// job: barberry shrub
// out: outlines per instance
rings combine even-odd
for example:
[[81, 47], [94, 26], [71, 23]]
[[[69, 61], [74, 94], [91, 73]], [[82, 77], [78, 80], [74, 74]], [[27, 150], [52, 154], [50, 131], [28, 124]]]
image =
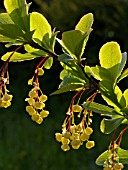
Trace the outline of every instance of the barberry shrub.
[[[97, 113], [104, 117], [101, 122], [100, 129], [104, 134], [108, 134], [112, 133], [112, 138], [107, 150], [100, 155], [96, 160], [96, 164], [102, 166], [104, 170], [120, 170], [124, 168], [124, 164], [128, 164], [128, 150], [124, 150], [120, 146], [124, 132], [128, 129], [128, 88], [123, 93], [121, 90], [118, 83], [124, 78], [128, 77], [128, 68], [125, 68], [127, 57], [127, 52], [121, 53], [120, 47], [118, 43], [113, 41], [112, 42], [108, 42], [102, 46], [99, 52], [99, 63], [101, 64], [91, 67], [84, 64], [84, 50], [92, 30], [93, 18], [93, 14], [91, 13], [84, 15], [76, 25], [74, 29], [62, 33], [62, 39], [57, 38], [58, 31], [53, 30], [47, 20], [42, 14], [36, 12], [28, 13], [31, 4], [27, 4], [25, 0], [4, 0], [4, 5], [7, 13], [0, 13], [0, 42], [6, 43], [6, 47], [14, 46], [16, 50], [7, 53], [2, 56], [4, 63], [0, 70], [0, 107], [6, 108], [10, 106], [13, 97], [7, 89], [7, 85], [9, 84], [9, 73], [8, 68], [9, 62], [20, 62], [35, 59], [40, 57], [40, 61], [34, 70], [32, 78], [28, 79], [28, 85], [32, 86], [32, 90], [28, 92], [28, 98], [24, 99], [27, 102], [26, 111], [30, 116], [32, 120], [38, 124], [41, 124], [45, 118], [49, 115], [49, 111], [45, 110], [45, 103], [48, 99], [47, 95], [44, 94], [39, 84], [39, 78], [45, 74], [45, 69], [50, 69], [54, 61], [60, 63], [63, 68], [60, 74], [60, 78], [62, 81], [56, 91], [51, 94], [55, 95], [70, 91], [76, 91], [75, 95], [73, 96], [66, 113], [66, 117], [62, 125], [62, 132], [55, 133], [56, 140], [61, 143], [61, 149], [64, 151], [68, 151], [71, 149], [79, 149], [82, 144], [88, 149], [95, 147], [95, 142], [90, 138], [93, 131], [91, 126], [93, 121], [93, 114]], [[106, 102], [106, 105], [101, 104], [94, 102], [96, 95], [101, 95]], [[59, 43], [62, 48], [63, 53], [59, 55], [55, 53], [55, 43]], [[118, 128], [122, 125], [126, 127], [122, 130], [118, 132]], [[18, 52], [20, 49], [24, 49], [25, 53]]]

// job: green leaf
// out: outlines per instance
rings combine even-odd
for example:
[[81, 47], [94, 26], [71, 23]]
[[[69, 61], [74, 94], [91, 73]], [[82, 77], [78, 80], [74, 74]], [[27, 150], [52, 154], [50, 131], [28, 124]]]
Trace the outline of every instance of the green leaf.
[[89, 86], [89, 81], [88, 80], [85, 76], [79, 65], [78, 66], [77, 62], [73, 61], [75, 62], [70, 61], [66, 63], [62, 63], [61, 61], [61, 64], [65, 70], [67, 70], [71, 75], [79, 78], [84, 80], [85, 82], [86, 80], [86, 84], [87, 82]]
[[[121, 162], [123, 164], [128, 164], [128, 150], [125, 150], [121, 148], [117, 148], [117, 153], [119, 157], [119, 162]], [[100, 166], [103, 166], [104, 164], [104, 163], [111, 153], [107, 150], [108, 151], [103, 152], [96, 160], [96, 164]]]
[[85, 64], [84, 71], [90, 78], [91, 74], [91, 67], [86, 65]]
[[40, 56], [44, 57], [47, 53], [42, 50], [38, 49], [37, 49], [33, 47], [28, 44], [24, 45], [24, 47], [27, 52], [32, 54], [36, 56]]
[[58, 60], [61, 62], [62, 62], [66, 63], [70, 61], [74, 61], [74, 58], [69, 55], [65, 54], [62, 54], [58, 56]]
[[50, 51], [51, 49], [54, 53], [54, 48], [56, 40], [56, 37], [59, 32], [60, 31], [57, 31], [51, 35], [50, 42]]
[[24, 44], [24, 41], [19, 40], [15, 40], [15, 41], [10, 42], [6, 44], [5, 45], [6, 48], [8, 48], [14, 45], [16, 46], [20, 46], [20, 45]]
[[44, 64], [44, 66], [46, 69], [50, 69], [53, 63], [53, 58], [51, 57], [50, 56]]
[[113, 106], [113, 107], [118, 109], [119, 110], [122, 108], [119, 102], [118, 101], [117, 97], [118, 93], [117, 89], [118, 91], [117, 87], [115, 91], [115, 86], [114, 88], [112, 82], [109, 82], [105, 80], [104, 80], [100, 82], [99, 85], [100, 91], [103, 98], [108, 104], [108, 105]]
[[110, 116], [111, 117], [113, 115], [119, 114], [113, 110], [115, 109], [113, 109], [109, 107], [98, 103], [92, 102], [84, 102], [83, 105], [84, 108], [88, 110], [92, 111], [96, 113], [98, 113], [105, 116]]
[[60, 79], [62, 80], [66, 77], [70, 75], [71, 75], [67, 70], [63, 69], [60, 74]]
[[68, 84], [68, 85], [59, 89], [51, 94], [52, 95], [60, 94], [66, 92], [71, 91], [75, 91], [83, 88], [82, 84]]
[[126, 107], [128, 106], [128, 89], [126, 89], [123, 94], [120, 100], [121, 105], [125, 108]]
[[75, 30], [79, 30], [85, 33], [89, 31], [92, 26], [94, 18], [93, 20], [93, 14], [91, 13], [87, 13], [89, 14], [84, 15], [80, 20], [77, 25], [76, 24]]
[[79, 59], [82, 55], [84, 51], [84, 47], [86, 44], [88, 37], [89, 32], [88, 34], [83, 34], [81, 31], [77, 30], [72, 30], [70, 31], [64, 32], [62, 35], [62, 41], [59, 41], [64, 48], [65, 48], [68, 53], [76, 59]]
[[81, 84], [81, 86], [85, 87], [86, 86], [86, 82], [83, 80], [74, 76], [66, 76], [59, 86], [59, 88], [65, 87], [66, 86], [70, 84]]
[[117, 82], [121, 82], [120, 81], [128, 76], [128, 69], [125, 69], [122, 74], [118, 77]]
[[106, 69], [97, 65], [98, 66], [92, 67], [91, 68], [91, 75], [96, 79], [101, 81], [104, 80], [111, 81], [110, 77], [110, 73], [109, 70]]
[[126, 89], [123, 94], [124, 97], [126, 102], [126, 106], [128, 106], [128, 89]]
[[24, 39], [24, 37], [23, 39], [24, 35], [22, 31], [23, 30], [19, 30], [21, 29], [17, 26], [13, 24], [0, 24], [0, 36], [2, 37], [6, 37], [12, 39], [13, 41], [19, 39], [17, 40], [22, 40], [23, 42]]
[[[41, 56], [36, 56], [32, 54], [28, 53], [23, 54], [16, 52], [12, 55], [12, 56], [10, 60], [8, 61], [13, 62], [19, 62], [27, 60], [31, 60], [35, 58], [39, 57]], [[4, 55], [3, 55], [1, 59], [5, 61], [6, 61], [13, 52], [8, 52]]]
[[121, 74], [121, 72], [122, 72], [127, 61], [127, 53], [125, 52], [123, 53], [122, 54], [122, 59], [118, 69], [118, 78]]
[[47, 33], [50, 38], [51, 36], [51, 27], [47, 20], [46, 19], [42, 14], [36, 12], [32, 12], [30, 15], [30, 31], [36, 30], [35, 31], [33, 35], [34, 40], [35, 39], [39, 39], [41, 41], [43, 40], [44, 36], [46, 36]]
[[109, 70], [110, 74], [110, 76], [109, 76], [112, 82], [114, 83], [117, 77], [118, 77], [120, 64], [122, 59], [122, 55], [120, 49], [120, 47], [117, 42], [109, 42], [105, 44], [101, 47], [99, 54], [99, 56], [101, 67], [102, 67]]
[[23, 30], [27, 32], [29, 31], [29, 14], [28, 16], [29, 3], [27, 6], [26, 0], [4, 0], [4, 5], [8, 13], [15, 24], [17, 25]]
[[10, 38], [6, 36], [0, 35], [0, 42], [10, 42], [10, 43], [14, 41], [15, 39], [14, 38]]
[[109, 134], [117, 128], [118, 128], [118, 127], [122, 122], [124, 119], [124, 117], [119, 117], [121, 118], [109, 119], [103, 119], [101, 122], [100, 128], [103, 133], [108, 134]]
[[14, 24], [14, 23], [11, 18], [8, 14], [9, 13], [0, 13], [0, 24]]
[[122, 112], [128, 115], [128, 106], [127, 106], [123, 108], [122, 107], [121, 112]]

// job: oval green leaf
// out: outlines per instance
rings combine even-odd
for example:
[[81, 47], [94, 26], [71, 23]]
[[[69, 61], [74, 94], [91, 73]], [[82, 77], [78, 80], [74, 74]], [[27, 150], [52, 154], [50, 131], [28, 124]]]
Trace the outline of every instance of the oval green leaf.
[[83, 106], [85, 109], [90, 110], [96, 113], [98, 113], [102, 115], [109, 116], [111, 117], [112, 115], [119, 114], [113, 110], [115, 109], [113, 109], [107, 106], [94, 102], [85, 102], [84, 101]]
[[48, 34], [50, 38], [51, 36], [51, 27], [47, 20], [46, 19], [42, 14], [36, 12], [32, 12], [30, 15], [30, 31], [36, 30], [35, 31], [33, 35], [33, 38], [38, 39], [41, 41], [42, 41], [44, 36], [47, 34]]
[[89, 14], [84, 15], [80, 20], [77, 25], [76, 24], [75, 30], [79, 30], [85, 33], [89, 31], [92, 26], [94, 18], [93, 20], [93, 14], [91, 13], [87, 13]]
[[109, 119], [103, 119], [101, 122], [100, 128], [103, 133], [108, 134], [109, 134], [117, 128], [122, 122], [125, 118], [123, 117], [119, 117], [121, 118]]
[[109, 76], [112, 81], [114, 82], [116, 79], [119, 73], [119, 67], [122, 59], [122, 55], [121, 53], [119, 44], [116, 42], [109, 42], [105, 44], [101, 47], [99, 54], [99, 56], [101, 67], [108, 69], [109, 69], [110, 73], [110, 76]]

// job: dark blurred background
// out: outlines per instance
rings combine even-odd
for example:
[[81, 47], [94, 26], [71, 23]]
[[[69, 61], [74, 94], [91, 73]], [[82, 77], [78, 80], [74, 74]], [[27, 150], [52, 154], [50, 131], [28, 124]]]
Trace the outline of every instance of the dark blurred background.
[[[87, 150], [84, 145], [78, 150], [71, 150], [65, 153], [60, 148], [60, 143], [56, 142], [54, 136], [55, 132], [61, 132], [61, 126], [65, 117], [65, 113], [69, 105], [71, 99], [74, 93], [67, 93], [55, 96], [50, 96], [46, 108], [50, 111], [50, 115], [44, 121], [42, 125], [38, 125], [33, 122], [28, 115], [25, 110], [26, 105], [25, 100], [31, 87], [27, 86], [27, 82], [33, 75], [34, 69], [40, 60], [40, 59], [29, 61], [19, 63], [9, 63], [10, 81], [8, 88], [13, 95], [14, 96], [12, 106], [7, 109], [0, 109], [0, 170], [68, 170], [66, 169], [75, 170], [100, 170], [104, 168], [96, 166], [95, 160], [100, 153], [107, 149], [112, 135], [105, 135], [100, 132], [99, 129], [101, 119], [99, 115], [93, 115], [93, 125], [94, 132], [91, 138], [95, 140], [96, 146], [93, 150]], [[57, 36], [61, 37], [61, 32], [73, 29], [75, 25], [84, 14], [91, 12], [94, 14], [94, 22], [93, 26], [94, 30], [91, 34], [84, 54], [87, 59], [87, 64], [92, 66], [98, 63], [98, 55], [100, 47], [105, 43], [109, 41], [116, 41], [120, 44], [122, 52], [128, 51], [128, 0], [79, 0], [33, 0], [30, 11], [37, 11], [43, 14], [49, 21], [53, 28], [56, 27], [56, 30], [60, 30], [60, 34]], [[51, 70], [45, 70], [45, 75], [40, 80], [40, 85], [44, 93], [48, 95], [57, 89], [58, 85], [60, 82], [59, 77], [59, 73], [62, 68], [58, 63], [54, 63]], [[127, 131], [125, 134], [122, 143], [122, 148], [128, 149]], [[124, 79], [120, 85], [122, 89], [127, 89], [128, 81]], [[0, 55], [4, 54], [7, 50], [2, 43], [0, 46]], [[3, 0], [0, 0], [0, 12], [5, 12], [3, 4]], [[61, 53], [61, 49], [57, 44], [56, 50], [57, 54]], [[97, 100], [101, 101], [100, 96]], [[128, 166], [123, 169], [127, 170]]]

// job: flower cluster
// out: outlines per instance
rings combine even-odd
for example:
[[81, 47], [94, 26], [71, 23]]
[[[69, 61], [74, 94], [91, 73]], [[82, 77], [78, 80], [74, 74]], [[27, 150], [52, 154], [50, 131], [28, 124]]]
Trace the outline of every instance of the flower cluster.
[[[57, 141], [60, 142], [61, 142], [61, 148], [63, 151], [67, 151], [70, 150], [70, 146], [74, 149], [79, 149], [82, 144], [86, 141], [85, 147], [88, 149], [92, 149], [90, 148], [94, 147], [95, 143], [94, 141], [89, 140], [90, 136], [93, 132], [93, 129], [89, 126], [90, 124], [90, 122], [88, 122], [88, 114], [86, 113], [85, 115], [85, 111], [80, 105], [76, 104], [78, 105], [73, 105], [71, 109], [70, 107], [66, 115], [68, 115], [64, 122], [62, 126], [62, 134], [60, 133], [56, 133], [55, 136]], [[83, 115], [82, 121], [78, 124], [76, 126], [74, 118], [75, 112], [76, 112], [79, 114], [77, 115], [79, 118], [82, 113]]]
[[106, 159], [104, 163], [104, 167], [103, 170], [121, 170], [125, 167], [124, 166], [123, 164], [119, 162], [119, 157], [117, 151], [118, 147], [119, 146], [115, 144], [113, 145], [114, 147], [109, 149], [108, 151], [109, 155], [107, 159]]
[[8, 79], [6, 78], [1, 77], [0, 82], [0, 107], [2, 107], [6, 108], [10, 106], [11, 105], [12, 97], [14, 97], [10, 94], [7, 93], [9, 92], [6, 87], [6, 86]]
[[29, 91], [29, 95], [28, 93], [29, 98], [26, 98], [25, 101], [27, 101], [29, 105], [27, 107], [26, 105], [26, 110], [31, 117], [33, 121], [34, 121], [39, 124], [40, 124], [44, 121], [42, 120], [49, 115], [49, 111], [45, 110], [44, 111], [45, 105], [45, 101], [47, 101], [48, 97], [44, 94], [43, 93], [40, 88], [37, 79], [38, 78], [37, 75], [40, 76], [41, 76], [45, 73], [44, 72], [42, 68], [40, 68], [35, 71], [36, 75], [36, 79], [34, 82], [34, 78], [30, 79], [28, 82], [28, 84], [33, 84], [34, 86], [35, 87], [30, 90], [32, 91]]

